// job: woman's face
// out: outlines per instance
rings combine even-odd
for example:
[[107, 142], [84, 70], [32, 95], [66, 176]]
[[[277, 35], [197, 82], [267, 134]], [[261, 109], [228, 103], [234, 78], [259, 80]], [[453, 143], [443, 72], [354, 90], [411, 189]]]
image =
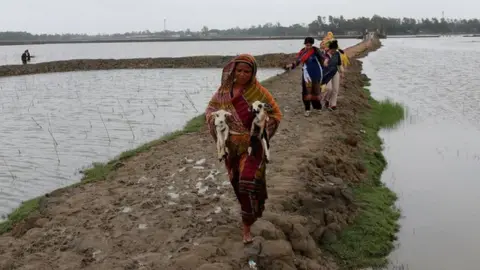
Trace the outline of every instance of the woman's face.
[[252, 67], [249, 65], [245, 63], [237, 63], [235, 69], [235, 75], [236, 83], [240, 84], [241, 85], [246, 85], [251, 80], [252, 76]]
[[313, 44], [309, 43], [306, 43], [305, 46], [306, 49], [308, 49], [312, 48]]

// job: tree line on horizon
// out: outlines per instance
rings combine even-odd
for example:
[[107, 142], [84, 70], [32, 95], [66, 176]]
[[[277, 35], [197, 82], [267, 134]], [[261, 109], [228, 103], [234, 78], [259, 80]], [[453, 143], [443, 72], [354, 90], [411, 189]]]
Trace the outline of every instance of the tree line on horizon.
[[164, 31], [150, 32], [149, 30], [123, 33], [90, 35], [84, 34], [34, 34], [26, 32], [16, 32], [10, 31], [4, 32], [0, 32], [0, 41], [32, 41], [36, 40], [49, 41], [53, 41], [86, 40], [90, 39], [115, 38], [122, 39], [135, 37], [140, 38], [187, 37], [218, 36], [222, 37], [263, 36], [293, 36], [320, 35], [328, 31], [332, 31], [335, 35], [359, 35], [367, 31], [376, 31], [388, 35], [442, 34], [476, 34], [480, 33], [480, 21], [477, 19], [461, 19], [427, 18], [422, 19], [406, 18], [398, 18], [384, 17], [375, 15], [370, 18], [366, 17], [360, 17], [347, 19], [342, 16], [319, 16], [309, 24], [295, 24], [288, 26], [283, 26], [279, 23], [267, 23], [263, 25], [251, 26], [250, 28], [210, 29], [205, 25], [200, 31], [192, 31], [189, 29], [182, 31]]

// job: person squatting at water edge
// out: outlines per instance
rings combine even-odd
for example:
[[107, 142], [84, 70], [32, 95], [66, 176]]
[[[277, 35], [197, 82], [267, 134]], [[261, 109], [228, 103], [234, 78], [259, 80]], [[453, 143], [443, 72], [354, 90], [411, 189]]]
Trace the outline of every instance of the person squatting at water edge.
[[27, 62], [31, 60], [31, 58], [30, 54], [28, 50], [25, 50], [23, 54], [22, 52], [21, 59], [21, 60], [23, 64], [27, 64]]
[[311, 107], [319, 112], [322, 108], [320, 97], [321, 93], [321, 85], [323, 77], [323, 68], [322, 66], [325, 60], [325, 57], [318, 47], [312, 46], [315, 42], [312, 37], [307, 37], [304, 41], [305, 47], [301, 49], [297, 55], [295, 60], [293, 63], [286, 65], [285, 69], [294, 69], [299, 65], [303, 65], [302, 80], [302, 99], [305, 111], [305, 116], [309, 116], [311, 111]]
[[[282, 114], [277, 103], [268, 90], [261, 85], [256, 78], [257, 70], [257, 64], [255, 58], [248, 54], [241, 54], [228, 63], [223, 69], [221, 85], [210, 101], [205, 113], [210, 133], [216, 142], [215, 111], [224, 110], [230, 113], [227, 117], [227, 123], [231, 132], [226, 142], [227, 152], [225, 159], [226, 168], [237, 199], [241, 207], [241, 212], [243, 227], [243, 241], [245, 245], [253, 242], [250, 230], [253, 223], [262, 215], [267, 197], [266, 182], [266, 165], [265, 152], [260, 141], [257, 137], [259, 135], [257, 129], [255, 136], [250, 136], [251, 127], [255, 116], [251, 109], [253, 102], [259, 101], [269, 105], [268, 114], [269, 118], [265, 128], [269, 138], [273, 137], [282, 118]], [[249, 156], [248, 152], [250, 146], [253, 150]]]

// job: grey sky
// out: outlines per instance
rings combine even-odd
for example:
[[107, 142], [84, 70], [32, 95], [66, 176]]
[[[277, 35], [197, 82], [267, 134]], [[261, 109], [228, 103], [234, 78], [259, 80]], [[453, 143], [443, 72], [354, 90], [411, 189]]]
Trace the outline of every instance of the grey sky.
[[343, 15], [347, 18], [361, 16], [371, 16], [376, 13], [383, 16], [400, 17], [440, 17], [443, 9], [446, 17], [457, 18], [471, 18], [479, 16], [480, 2], [472, 0], [457, 0], [453, 1], [439, 0], [337, 0], [332, 2], [320, 0], [244, 0], [240, 1], [218, 0], [1, 0], [0, 11], [0, 31], [27, 31], [35, 33], [63, 33], [67, 32], [84, 33], [107, 33], [146, 30], [154, 31], [163, 29], [163, 20], [167, 18], [167, 29], [174, 30], [186, 29], [199, 30], [204, 25], [213, 28], [245, 27], [277, 21], [283, 24], [304, 23], [309, 23], [318, 15]]

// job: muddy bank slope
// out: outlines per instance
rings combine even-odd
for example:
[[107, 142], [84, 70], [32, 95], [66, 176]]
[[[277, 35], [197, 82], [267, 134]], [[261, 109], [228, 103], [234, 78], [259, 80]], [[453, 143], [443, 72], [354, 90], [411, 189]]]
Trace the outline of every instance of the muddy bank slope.
[[[0, 66], [0, 77], [26, 75], [46, 73], [79, 71], [100, 70], [123, 69], [146, 69], [169, 68], [222, 68], [234, 56], [190, 56], [192, 57], [162, 58], [145, 58], [123, 59], [80, 59], [60, 61], [45, 62], [25, 65], [10, 65]], [[267, 54], [255, 56], [260, 67], [265, 68], [279, 68], [284, 66], [286, 62], [294, 56], [294, 54], [275, 53], [277, 54]]]
[[[254, 225], [255, 244], [246, 248], [242, 245], [239, 209], [224, 168], [215, 158], [215, 146], [205, 128], [202, 116], [190, 121], [186, 130], [145, 146], [105, 165], [98, 165], [86, 174], [87, 183], [55, 191], [32, 203], [39, 208], [19, 222], [10, 224], [11, 231], [0, 236], [0, 269], [239, 269], [247, 269], [247, 257], [255, 258], [261, 269], [338, 269], [338, 264], [319, 246], [333, 240], [344, 226], [354, 221], [357, 208], [349, 183], [362, 181], [367, 173], [358, 152], [362, 146], [360, 115], [369, 110], [368, 93], [363, 90], [364, 82], [360, 62], [353, 60], [342, 86], [339, 101], [340, 111], [316, 113], [309, 118], [304, 118], [300, 96], [300, 69], [280, 75], [264, 83], [272, 92], [280, 104], [285, 117], [272, 144], [272, 162], [268, 168], [269, 199], [264, 217]], [[367, 43], [348, 49], [348, 55], [362, 56], [366, 53]], [[375, 49], [378, 43], [373, 43], [371, 49]]]

